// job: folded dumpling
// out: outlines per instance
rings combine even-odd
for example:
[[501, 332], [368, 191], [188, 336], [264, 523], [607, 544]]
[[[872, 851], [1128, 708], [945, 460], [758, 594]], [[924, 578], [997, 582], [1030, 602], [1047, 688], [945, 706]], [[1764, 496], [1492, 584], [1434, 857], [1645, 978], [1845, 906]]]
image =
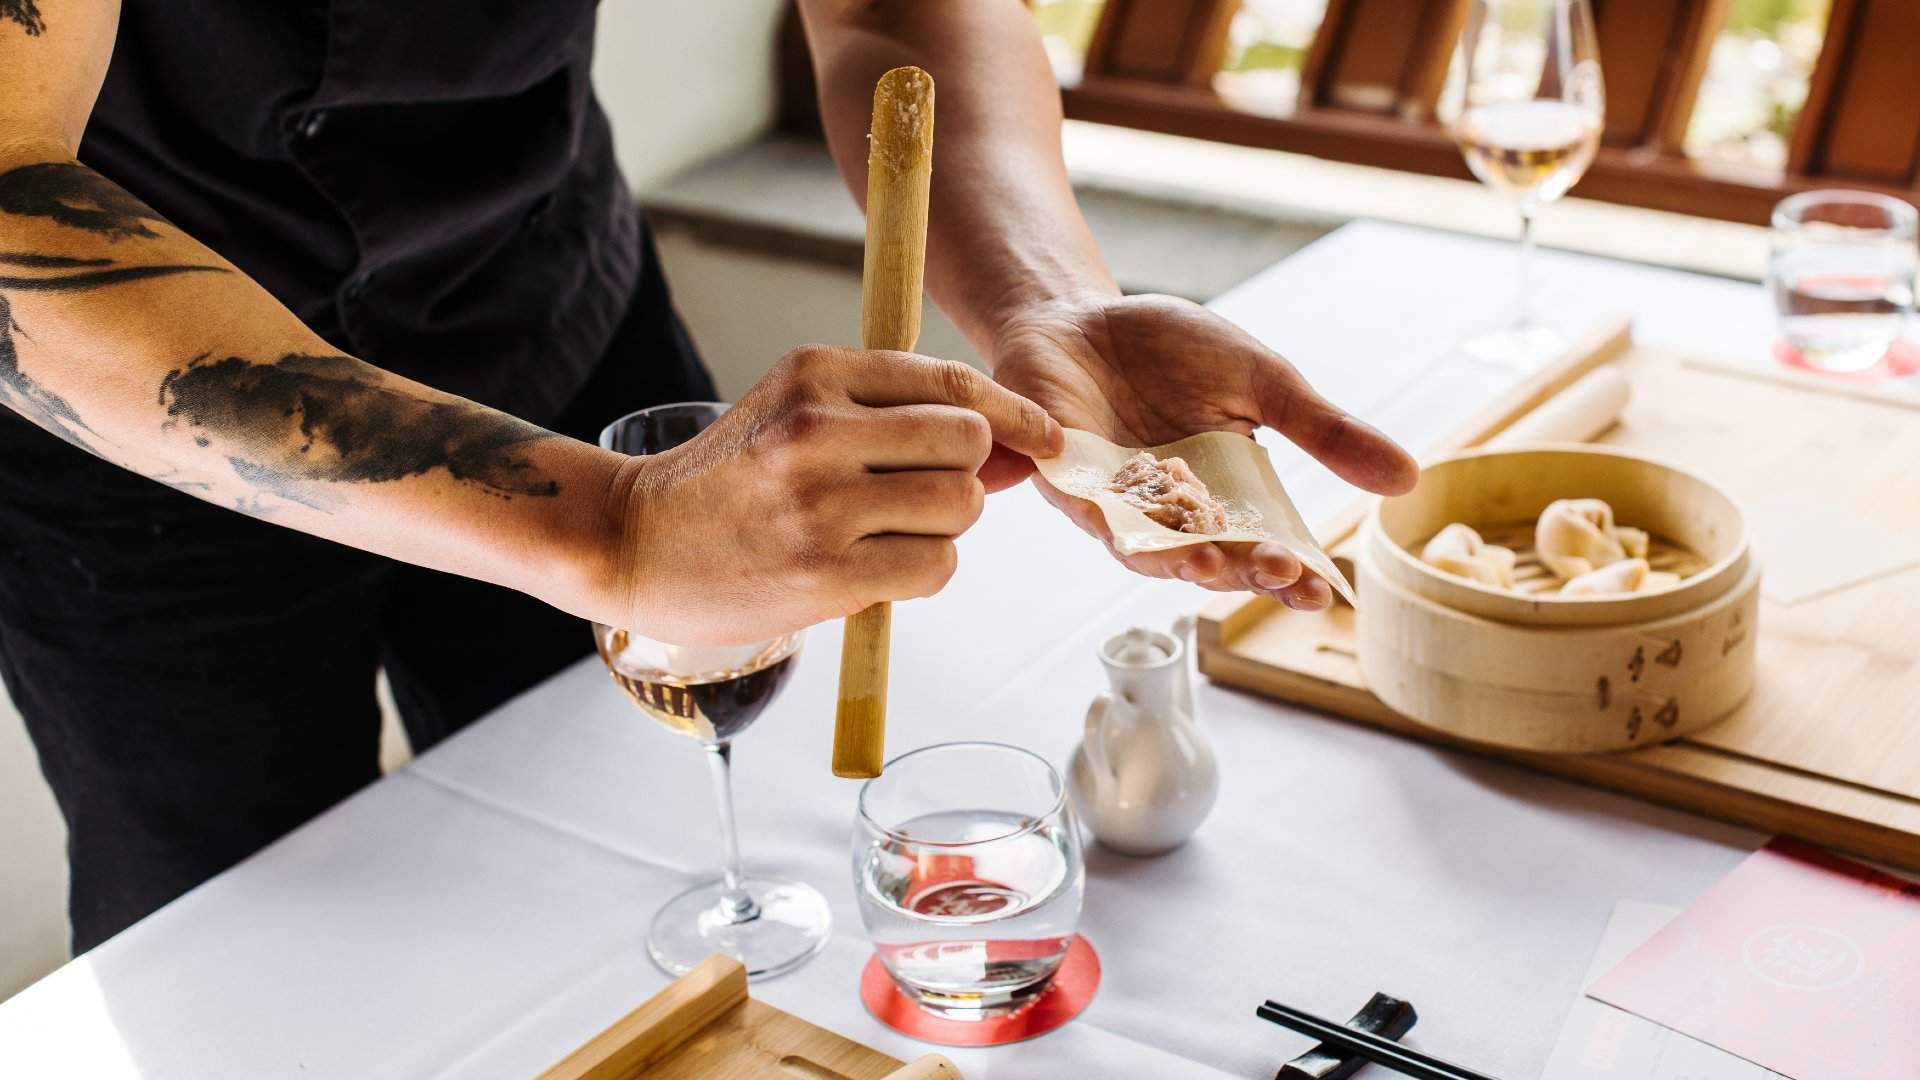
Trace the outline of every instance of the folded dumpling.
[[1562, 596], [1591, 596], [1654, 592], [1673, 587], [1681, 580], [1678, 574], [1652, 570], [1644, 558], [1634, 557], [1618, 561], [1578, 576], [1565, 583], [1560, 590]]
[[1487, 544], [1473, 528], [1462, 523], [1451, 523], [1435, 534], [1422, 549], [1421, 560], [1445, 572], [1496, 587], [1512, 588], [1514, 580], [1515, 552], [1502, 546]]
[[1629, 558], [1644, 558], [1648, 548], [1648, 534], [1642, 530], [1615, 526], [1611, 506], [1600, 499], [1568, 499], [1553, 502], [1541, 513], [1536, 524], [1535, 549], [1540, 561], [1560, 579], [1572, 579]]

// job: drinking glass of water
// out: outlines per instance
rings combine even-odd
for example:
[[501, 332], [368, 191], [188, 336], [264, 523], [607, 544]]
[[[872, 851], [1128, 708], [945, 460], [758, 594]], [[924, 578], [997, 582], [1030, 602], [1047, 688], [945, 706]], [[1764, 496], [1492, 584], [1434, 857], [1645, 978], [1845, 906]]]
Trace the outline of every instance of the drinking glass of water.
[[853, 839], [853, 866], [859, 911], [880, 959], [901, 991], [924, 1009], [948, 1019], [976, 1020], [1005, 1015], [1028, 1003], [1046, 989], [1069, 949], [1081, 908], [1085, 880], [1081, 839], [1060, 776], [1046, 761], [1028, 751], [1002, 744], [963, 742], [932, 746], [899, 757], [862, 787]]
[[1780, 202], [1772, 214], [1772, 243], [1768, 280], [1784, 336], [1810, 367], [1831, 372], [1855, 372], [1874, 367], [1901, 333], [1905, 317], [1912, 308], [1917, 256], [1915, 207], [1902, 200], [1868, 192], [1827, 190], [1799, 193]]

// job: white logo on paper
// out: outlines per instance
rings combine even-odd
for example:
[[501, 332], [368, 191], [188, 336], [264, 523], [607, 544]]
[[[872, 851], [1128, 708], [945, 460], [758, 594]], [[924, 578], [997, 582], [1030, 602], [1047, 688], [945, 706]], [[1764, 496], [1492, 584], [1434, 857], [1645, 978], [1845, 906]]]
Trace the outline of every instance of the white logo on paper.
[[1854, 941], [1838, 931], [1808, 924], [1782, 924], [1762, 929], [1749, 936], [1743, 947], [1743, 959], [1750, 971], [1766, 981], [1789, 989], [1828, 990], [1844, 985], [1858, 976], [1864, 967], [1863, 952]]

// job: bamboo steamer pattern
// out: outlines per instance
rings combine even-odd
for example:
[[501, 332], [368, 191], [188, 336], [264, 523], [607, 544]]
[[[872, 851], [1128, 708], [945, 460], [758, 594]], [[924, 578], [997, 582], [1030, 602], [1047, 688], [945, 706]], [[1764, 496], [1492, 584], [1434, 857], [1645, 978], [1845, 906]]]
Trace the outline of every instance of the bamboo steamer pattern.
[[[1710, 483], [1671, 464], [1620, 450], [1579, 444], [1467, 452], [1427, 466], [1414, 493], [1377, 503], [1365, 522], [1358, 560], [1357, 652], [1361, 667], [1376, 696], [1399, 713], [1460, 738], [1535, 752], [1590, 753], [1652, 745], [1703, 728], [1743, 702], [1753, 683], [1761, 578], [1737, 504]], [[1530, 523], [1556, 498], [1602, 498], [1614, 507], [1617, 521], [1652, 533], [1650, 561], [1686, 572], [1681, 585], [1657, 594], [1590, 597], [1560, 597], [1532, 553]], [[1439, 529], [1456, 520], [1517, 546], [1524, 592], [1494, 588], [1442, 573], [1418, 559], [1419, 548]]]

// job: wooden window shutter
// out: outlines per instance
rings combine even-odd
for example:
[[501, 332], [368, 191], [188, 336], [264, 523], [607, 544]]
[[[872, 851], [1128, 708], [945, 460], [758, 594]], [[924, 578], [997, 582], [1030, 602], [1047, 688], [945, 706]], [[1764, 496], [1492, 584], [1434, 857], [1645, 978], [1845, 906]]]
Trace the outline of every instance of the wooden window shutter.
[[1301, 67], [1301, 107], [1333, 108], [1398, 117], [1420, 122], [1432, 117], [1467, 9], [1466, 0], [1328, 0], [1322, 23]]
[[1912, 188], [1920, 167], [1920, 4], [1912, 0], [1833, 0], [1826, 37], [1790, 147], [1788, 170], [1792, 175], [1899, 188]]
[[1239, 0], [1107, 0], [1088, 48], [1084, 71], [1088, 77], [1116, 78], [1197, 88], [1207, 88], [1224, 59], [1230, 22]]
[[1686, 127], [1728, 0], [1593, 0], [1601, 63], [1606, 84], [1607, 104], [1603, 144], [1623, 148], [1649, 147], [1662, 152], [1678, 151], [1684, 140]]

